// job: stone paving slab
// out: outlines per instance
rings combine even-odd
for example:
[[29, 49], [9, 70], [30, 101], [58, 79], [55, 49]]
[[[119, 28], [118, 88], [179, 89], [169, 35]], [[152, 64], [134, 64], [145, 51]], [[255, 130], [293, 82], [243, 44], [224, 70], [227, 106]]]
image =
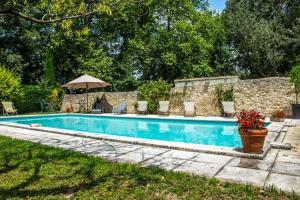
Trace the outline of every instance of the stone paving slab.
[[128, 153], [118, 156], [113, 160], [116, 161], [121, 162], [136, 163], [140, 163], [150, 159], [151, 157], [152, 159], [155, 155], [148, 154], [137, 152], [132, 152]]
[[197, 175], [209, 177], [213, 177], [220, 171], [223, 166], [222, 164], [205, 163], [193, 161], [188, 161], [184, 163], [176, 168], [175, 168], [174, 172], [175, 171], [189, 172]]
[[270, 171], [271, 167], [273, 163], [271, 162], [267, 162], [263, 160], [254, 159], [238, 158], [234, 158], [226, 165], [228, 166], [244, 168], [254, 169], [266, 171]]
[[206, 163], [220, 164], [224, 165], [229, 162], [229, 161], [233, 159], [234, 158], [230, 156], [218, 155], [211, 154], [199, 153], [200, 154], [195, 157], [191, 159], [194, 161]]
[[[289, 175], [299, 176], [300, 178], [300, 164], [294, 163], [289, 163], [276, 161], [274, 165], [271, 172]], [[300, 182], [299, 183], [300, 185]]]
[[286, 151], [284, 152], [279, 152], [277, 157], [276, 160], [276, 161], [283, 162], [296, 163], [300, 164], [300, 154], [299, 156], [296, 154], [292, 154], [286, 152]]
[[264, 183], [268, 175], [268, 173], [267, 171], [259, 170], [244, 168], [237, 167], [225, 166], [221, 172], [215, 176], [216, 178], [225, 180], [233, 182], [240, 183], [252, 184], [257, 186], [262, 187], [264, 186]]
[[300, 177], [296, 176], [285, 175], [283, 174], [271, 173], [265, 185], [265, 187], [268, 187], [273, 186], [280, 189], [284, 191], [291, 192], [295, 192], [299, 194], [300, 194]]
[[175, 150], [171, 150], [161, 155], [162, 158], [170, 158], [183, 159], [188, 160], [192, 158], [193, 158], [199, 154], [200, 153], [192, 152], [185, 151]]
[[186, 160], [174, 158], [169, 157], [169, 158], [164, 157], [160, 156], [156, 156], [142, 163], [143, 166], [153, 166], [162, 168], [168, 170], [172, 170], [186, 162], [188, 161]]

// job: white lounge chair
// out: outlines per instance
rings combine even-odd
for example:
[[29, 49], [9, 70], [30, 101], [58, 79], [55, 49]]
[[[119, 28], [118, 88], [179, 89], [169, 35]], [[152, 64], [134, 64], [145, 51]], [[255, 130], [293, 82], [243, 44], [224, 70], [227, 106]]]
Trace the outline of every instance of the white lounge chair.
[[7, 116], [11, 114], [14, 115], [18, 115], [17, 110], [17, 108], [16, 110], [12, 102], [3, 101], [2, 103], [3, 109], [3, 115], [6, 115]]
[[235, 116], [236, 112], [234, 106], [234, 102], [232, 101], [224, 101], [222, 102], [224, 114], [225, 116], [229, 115], [231, 116]]
[[159, 108], [158, 113], [161, 114], [169, 114], [169, 101], [159, 101]]
[[112, 112], [115, 114], [125, 114], [127, 111], [127, 107], [125, 102], [123, 102], [119, 103], [116, 107], [115, 106]]
[[138, 104], [137, 109], [138, 113], [142, 113], [146, 114], [147, 113], [147, 109], [148, 103], [147, 101], [138, 101]]
[[195, 102], [184, 102], [184, 116], [195, 116], [196, 113], [195, 108]]

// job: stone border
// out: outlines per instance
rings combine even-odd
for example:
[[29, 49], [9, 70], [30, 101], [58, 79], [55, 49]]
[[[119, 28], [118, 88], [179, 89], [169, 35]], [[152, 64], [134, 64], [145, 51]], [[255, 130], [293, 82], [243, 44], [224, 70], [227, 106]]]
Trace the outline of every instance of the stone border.
[[[54, 128], [42, 127], [31, 127], [28, 125], [14, 123], [8, 122], [0, 122], [0, 125], [18, 128], [48, 132], [67, 135], [71, 135], [78, 136], [86, 138], [98, 139], [102, 140], [111, 141], [149, 146], [172, 149], [188, 151], [215, 154], [232, 156], [244, 158], [263, 159], [267, 154], [270, 149], [270, 143], [276, 140], [280, 133], [284, 127], [284, 123], [273, 122], [268, 126], [269, 132], [266, 138], [262, 154], [249, 154], [240, 152], [235, 148], [215, 146], [210, 145], [194, 144], [178, 142], [173, 142], [158, 140], [149, 139], [133, 138], [135, 137], [118, 136], [96, 133], [77, 131], [67, 130]], [[135, 115], [129, 114], [123, 115], [101, 114], [65, 114], [60, 114], [35, 115], [31, 115], [17, 116], [19, 117], [46, 116], [69, 115], [105, 116], [112, 117], [117, 116], [117, 117], [149, 119], [149, 118], [160, 119], [184, 120], [207, 121], [225, 121], [229, 122], [236, 121], [235, 119], [229, 119], [218, 117], [194, 117], [194, 118], [178, 116], [173, 116], [169, 117], [161, 116], [160, 117], [152, 115]], [[7, 118], [13, 118], [16, 116], [11, 116]], [[0, 117], [2, 119], [8, 117]]]

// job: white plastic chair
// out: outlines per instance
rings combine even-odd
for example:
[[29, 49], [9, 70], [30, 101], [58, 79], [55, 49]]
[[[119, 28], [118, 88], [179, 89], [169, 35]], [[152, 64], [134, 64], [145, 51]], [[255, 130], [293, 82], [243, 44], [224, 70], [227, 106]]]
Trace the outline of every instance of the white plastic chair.
[[226, 117], [226, 115], [230, 115], [235, 116], [236, 112], [234, 106], [234, 102], [232, 101], [224, 101], [222, 102], [224, 114]]
[[159, 101], [159, 108], [158, 112], [161, 114], [169, 114], [169, 101]]
[[147, 111], [148, 102], [146, 101], [138, 101], [138, 105], [137, 110], [139, 113], [146, 113]]
[[195, 116], [195, 102], [184, 102], [184, 116]]

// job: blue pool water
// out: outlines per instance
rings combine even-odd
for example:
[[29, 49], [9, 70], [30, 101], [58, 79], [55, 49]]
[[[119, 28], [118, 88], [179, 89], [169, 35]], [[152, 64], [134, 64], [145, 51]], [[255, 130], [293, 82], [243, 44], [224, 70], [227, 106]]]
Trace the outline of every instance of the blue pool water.
[[92, 116], [71, 114], [69, 115], [48, 115], [44, 116], [22, 117], [0, 118], [0, 122], [12, 122], [20, 124], [29, 124], [38, 123], [45, 127], [57, 128], [62, 129], [95, 133], [119, 136], [125, 136], [129, 137], [151, 139], [176, 142], [221, 146], [232, 147], [240, 147], [242, 146], [240, 137], [238, 133], [236, 122], [220, 121], [181, 120], [174, 119], [144, 118], [136, 118], [112, 116]]

